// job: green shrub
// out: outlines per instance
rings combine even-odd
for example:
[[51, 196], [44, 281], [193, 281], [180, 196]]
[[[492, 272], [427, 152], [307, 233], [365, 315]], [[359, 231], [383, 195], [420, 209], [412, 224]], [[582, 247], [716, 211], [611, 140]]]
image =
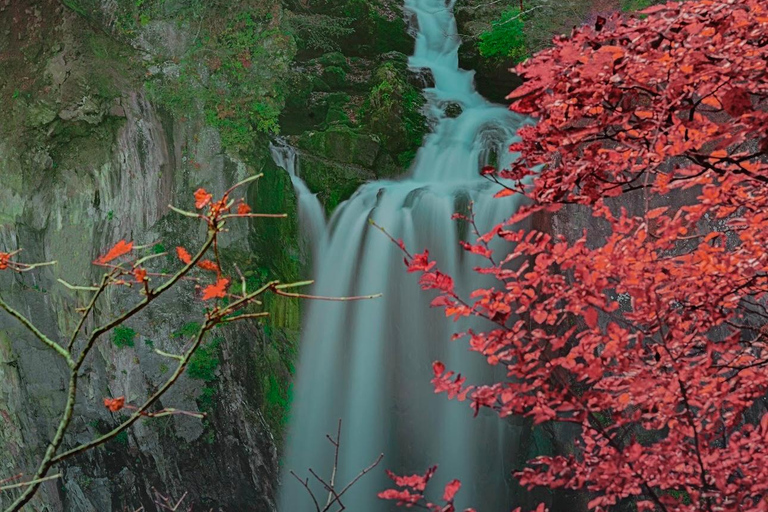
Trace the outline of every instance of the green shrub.
[[509, 7], [497, 20], [493, 21], [491, 30], [483, 33], [479, 37], [478, 49], [483, 57], [493, 59], [511, 59], [515, 62], [521, 62], [527, 58], [528, 54], [525, 37], [523, 20], [518, 7]]
[[131, 328], [123, 326], [118, 326], [114, 328], [112, 335], [112, 340], [115, 345], [119, 348], [130, 347], [134, 347], [134, 342], [137, 332]]
[[172, 335], [173, 338], [191, 337], [197, 335], [200, 330], [201, 326], [198, 322], [189, 322], [184, 325], [179, 329], [173, 332]]
[[190, 359], [187, 369], [187, 372], [190, 378], [202, 380], [208, 382], [215, 380], [215, 372], [220, 363], [218, 356], [218, 349], [221, 339], [216, 338], [207, 345], [201, 346], [198, 348]]

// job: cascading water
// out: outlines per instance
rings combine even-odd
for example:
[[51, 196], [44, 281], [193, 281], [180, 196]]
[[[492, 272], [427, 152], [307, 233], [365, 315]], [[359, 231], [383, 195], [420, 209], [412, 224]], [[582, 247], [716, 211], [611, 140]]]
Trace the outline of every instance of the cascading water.
[[270, 144], [270, 151], [274, 163], [288, 172], [298, 201], [299, 222], [301, 226], [301, 231], [307, 238], [308, 245], [312, 248], [315, 258], [319, 257], [317, 250], [320, 246], [320, 242], [325, 230], [325, 217], [323, 208], [316, 196], [308, 188], [304, 181], [299, 176], [299, 158], [295, 148], [288, 145], [281, 139], [277, 139], [274, 143]]
[[[460, 250], [458, 242], [464, 234], [450, 215], [473, 202], [478, 226], [489, 228], [512, 214], [516, 206], [511, 200], [489, 200], [498, 187], [479, 177], [479, 169], [495, 155], [501, 167], [512, 159], [506, 149], [524, 120], [501, 106], [490, 104], [474, 90], [473, 73], [458, 68], [458, 38], [450, 0], [405, 0], [405, 8], [418, 19], [415, 51], [409, 66], [432, 70], [436, 86], [425, 91], [435, 127], [418, 153], [408, 180], [369, 182], [339, 207], [328, 225], [316, 265], [314, 294], [332, 296], [355, 296], [383, 292], [383, 298], [357, 302], [311, 302], [304, 329], [282, 477], [280, 512], [303, 512], [315, 509], [302, 487], [287, 473], [290, 469], [307, 476], [309, 467], [329, 480], [333, 465], [333, 449], [324, 436], [335, 432], [338, 419], [344, 420], [337, 481], [342, 487], [383, 452], [385, 461], [344, 495], [343, 504], [352, 512], [378, 512], [392, 509], [392, 504], [376, 499], [376, 493], [389, 486], [383, 468], [402, 473], [422, 472], [433, 463], [441, 466], [434, 481], [437, 493], [449, 479], [458, 478], [464, 483], [457, 504], [489, 511], [509, 509], [511, 499], [507, 483], [520, 429], [487, 413], [474, 418], [468, 405], [434, 395], [430, 382], [432, 361], [439, 359], [477, 383], [492, 379], [484, 359], [449, 339], [458, 327], [429, 306], [430, 297], [419, 289], [415, 275], [406, 274], [398, 248], [369, 224], [369, 217], [416, 252], [428, 248], [442, 270], [454, 277], [459, 294], [481, 285], [471, 268], [484, 262]], [[459, 103], [464, 111], [457, 118], [448, 118], [443, 111], [448, 103]], [[316, 486], [318, 496], [324, 495], [321, 485]]]

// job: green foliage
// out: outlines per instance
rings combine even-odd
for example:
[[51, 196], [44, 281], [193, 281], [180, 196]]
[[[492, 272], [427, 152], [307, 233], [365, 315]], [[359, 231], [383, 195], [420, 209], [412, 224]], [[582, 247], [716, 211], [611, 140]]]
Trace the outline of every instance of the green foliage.
[[642, 10], [655, 4], [662, 3], [658, 0], [621, 0], [621, 7], [622, 11], [629, 12]]
[[190, 359], [187, 369], [187, 373], [190, 378], [202, 380], [206, 382], [211, 382], [215, 380], [215, 372], [220, 363], [218, 356], [218, 348], [222, 339], [216, 338], [206, 345], [203, 345], [198, 348]]
[[354, 29], [350, 27], [353, 20], [343, 17], [339, 17], [320, 14], [305, 14], [289, 13], [289, 23], [293, 34], [296, 39], [297, 45], [300, 50], [317, 50], [325, 52], [331, 52], [340, 50], [339, 40], [354, 33]]
[[113, 440], [120, 445], [124, 447], [128, 446], [128, 435], [126, 430], [123, 430], [114, 437]]
[[151, 349], [154, 349], [154, 341], [148, 338], [144, 340], [145, 345]]
[[496, 20], [492, 22], [492, 30], [482, 33], [479, 37], [478, 49], [483, 57], [491, 59], [511, 59], [515, 62], [521, 62], [527, 58], [528, 54], [524, 30], [525, 26], [519, 7], [510, 7]]
[[173, 332], [172, 335], [173, 338], [183, 338], [195, 336], [198, 334], [201, 328], [201, 324], [194, 322], [188, 322], [179, 329]]
[[332, 89], [340, 89], [344, 88], [346, 79], [346, 72], [341, 67], [335, 66], [329, 66], [324, 69], [322, 76], [323, 81]]
[[216, 390], [213, 386], [206, 384], [202, 389], [200, 394], [196, 400], [198, 407], [201, 412], [208, 412], [212, 411], [215, 403]]
[[407, 82], [403, 69], [393, 62], [388, 62], [379, 67], [374, 76], [380, 81], [371, 91], [365, 101], [361, 110], [361, 115], [365, 128], [379, 137], [386, 148], [397, 156], [398, 163], [404, 167], [409, 165], [422, 141], [427, 129], [426, 120], [421, 112], [424, 102], [421, 92]]
[[114, 328], [112, 335], [112, 341], [116, 347], [120, 348], [129, 347], [134, 347], [134, 342], [137, 332], [130, 327], [126, 327], [121, 325]]
[[200, 36], [196, 46], [178, 63], [178, 75], [148, 82], [146, 86], [152, 97], [178, 118], [202, 110], [207, 123], [220, 131], [223, 148], [236, 151], [245, 151], [253, 147], [257, 140], [280, 131], [278, 119], [283, 106], [286, 90], [282, 85], [287, 73], [287, 65], [296, 49], [290, 35], [271, 21], [271, 14], [260, 15], [253, 11], [235, 13], [230, 19]]
[[266, 347], [263, 354], [258, 360], [256, 374], [262, 376], [261, 383], [262, 411], [271, 430], [278, 438], [285, 429], [289, 416], [289, 411], [292, 398], [292, 375], [294, 371], [293, 362], [296, 356], [296, 344], [291, 342], [283, 342], [279, 344], [272, 344]]

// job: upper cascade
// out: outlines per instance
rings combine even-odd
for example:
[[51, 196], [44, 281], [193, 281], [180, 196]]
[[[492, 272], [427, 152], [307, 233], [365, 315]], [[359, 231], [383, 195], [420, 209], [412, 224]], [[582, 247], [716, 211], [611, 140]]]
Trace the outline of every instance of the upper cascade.
[[[392, 505], [377, 499], [376, 494], [389, 486], [384, 467], [403, 473], [419, 473], [435, 463], [441, 467], [434, 486], [439, 487], [455, 477], [463, 480], [462, 492], [456, 505], [487, 510], [507, 510], [514, 502], [508, 480], [523, 429], [487, 414], [475, 418], [467, 405], [436, 396], [430, 383], [432, 362], [439, 359], [479, 383], [491, 379], [486, 361], [450, 340], [451, 334], [472, 326], [472, 322], [451, 323], [440, 311], [429, 307], [430, 297], [420, 290], [416, 277], [404, 271], [400, 250], [368, 222], [370, 218], [414, 251], [430, 250], [443, 271], [453, 277], [460, 295], [483, 285], [471, 268], [483, 262], [461, 251], [459, 241], [471, 236], [451, 219], [453, 213], [473, 205], [476, 221], [482, 230], [509, 217], [518, 206], [514, 199], [491, 200], [498, 186], [480, 177], [482, 165], [506, 166], [513, 158], [507, 149], [524, 120], [504, 107], [487, 102], [474, 88], [472, 72], [458, 68], [458, 36], [451, 3], [444, 0], [406, 0], [405, 9], [413, 13], [417, 22], [415, 51], [408, 64], [415, 68], [430, 68], [435, 78], [435, 86], [424, 90], [431, 119], [435, 120], [433, 132], [425, 138], [407, 177], [398, 181], [376, 181], [365, 184], [337, 208], [317, 249], [314, 294], [325, 296], [357, 296], [383, 293], [380, 299], [352, 302], [310, 302], [304, 324], [283, 469], [279, 511], [294, 512], [311, 509], [311, 500], [289, 471], [306, 477], [310, 468], [323, 478], [330, 478], [334, 465], [333, 448], [324, 436], [335, 433], [340, 418], [343, 424], [337, 481], [342, 487], [384, 452], [382, 465], [357, 482], [343, 497], [345, 509], [363, 512], [386, 512]], [[450, 118], [444, 110], [452, 103], [463, 107], [460, 115]], [[316, 496], [328, 496], [318, 484]]]

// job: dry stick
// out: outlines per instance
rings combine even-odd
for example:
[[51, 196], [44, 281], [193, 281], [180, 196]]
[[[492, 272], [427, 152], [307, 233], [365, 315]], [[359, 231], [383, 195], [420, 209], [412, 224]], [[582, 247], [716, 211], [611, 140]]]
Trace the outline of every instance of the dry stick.
[[[147, 293], [144, 299], [130, 310], [119, 317], [93, 331], [90, 336], [78, 359], [74, 364], [70, 364], [71, 371], [65, 408], [54, 438], [50, 443], [39, 465], [34, 479], [36, 482], [29, 486], [25, 490], [11, 505], [5, 512], [18, 512], [22, 506], [29, 502], [40, 487], [39, 480], [45, 477], [48, 471], [54, 463], [63, 459], [63, 455], [55, 456], [56, 452], [63, 441], [65, 433], [71, 421], [75, 405], [79, 370], [96, 341], [101, 335], [140, 312], [157, 297], [169, 289], [185, 275], [190, 272], [211, 246], [217, 237], [217, 231], [211, 231], [206, 241], [192, 260], [167, 281], [154, 290]], [[173, 382], [169, 381], [162, 391], [155, 394], [151, 399], [150, 405], [162, 395], [178, 377], [180, 373], [177, 368]], [[124, 429], [115, 429], [99, 439], [97, 445], [109, 440]], [[65, 352], [69, 364], [72, 359], [68, 351], [51, 341], [52, 347], [60, 353]], [[78, 448], [67, 452], [68, 456], [79, 453], [85, 449]], [[136, 416], [126, 427], [136, 421], [140, 415]], [[31, 323], [22, 316], [23, 320], [32, 328]], [[82, 446], [88, 447], [95, 446], [93, 442]]]
[[347, 484], [338, 495], [340, 497], [344, 495], [356, 482], [366, 474], [372, 470], [380, 463], [383, 458], [384, 454], [382, 452], [375, 461], [369, 466], [360, 472], [352, 481]]
[[43, 483], [43, 482], [57, 479], [61, 477], [61, 474], [56, 474], [35, 480], [24, 482], [14, 484], [0, 487], [0, 491], [5, 491], [30, 485]]
[[295, 298], [301, 298], [328, 301], [352, 301], [379, 298], [384, 295], [381, 293], [363, 296], [339, 297], [320, 296], [305, 294], [285, 292], [278, 289], [273, 289], [274, 293], [281, 296]]
[[45, 335], [36, 327], [21, 313], [10, 306], [0, 297], [0, 307], [6, 311], [9, 314], [18, 320], [33, 334], [42, 342], [49, 347], [55, 350], [59, 355], [65, 359], [69, 367], [73, 368], [75, 364], [69, 351]]
[[67, 346], [67, 350], [71, 351], [79, 333], [87, 319], [88, 316], [95, 306], [97, 300], [105, 289], [109, 280], [110, 274], [105, 274], [100, 285], [83, 313], [79, 322], [71, 337]]
[[298, 480], [307, 491], [314, 503], [316, 508], [316, 512], [321, 512], [320, 507], [312, 491], [308, 485], [308, 479], [302, 480], [292, 469], [289, 473], [293, 476]]
[[[334, 459], [334, 464], [330, 481], [331, 488], [333, 488], [335, 484], [335, 480], [338, 467], [338, 463], [340, 447], [340, 440], [342, 423], [342, 419], [340, 417], [339, 419], [337, 432], [337, 436], [335, 442], [328, 434], [326, 437], [334, 446], [335, 450]], [[330, 506], [332, 497], [332, 493], [329, 492], [328, 498], [326, 504], [326, 509]]]

